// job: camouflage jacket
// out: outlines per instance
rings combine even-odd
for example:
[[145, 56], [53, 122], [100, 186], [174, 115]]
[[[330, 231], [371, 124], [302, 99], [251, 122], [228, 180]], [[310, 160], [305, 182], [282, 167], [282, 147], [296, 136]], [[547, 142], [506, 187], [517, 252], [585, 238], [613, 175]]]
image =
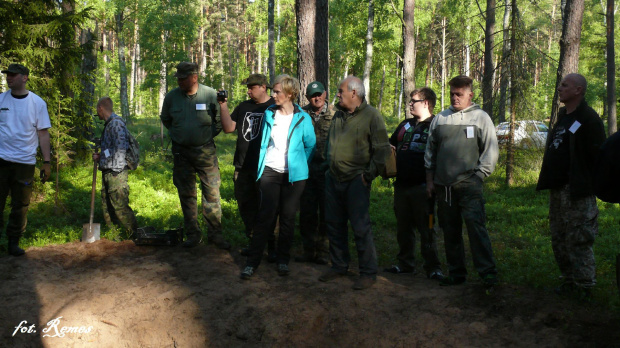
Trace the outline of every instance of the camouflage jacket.
[[127, 164], [126, 159], [126, 154], [128, 147], [128, 143], [127, 130], [124, 121], [117, 115], [113, 113], [112, 114], [105, 124], [101, 139], [101, 155], [99, 165], [100, 170], [107, 171], [122, 172]]
[[306, 105], [302, 109], [308, 113], [311, 117], [315, 132], [316, 140], [315, 154], [310, 165], [313, 166], [320, 166], [325, 160], [325, 147], [329, 131], [333, 116], [333, 111], [326, 102], [320, 112], [316, 113], [312, 111], [310, 104]]

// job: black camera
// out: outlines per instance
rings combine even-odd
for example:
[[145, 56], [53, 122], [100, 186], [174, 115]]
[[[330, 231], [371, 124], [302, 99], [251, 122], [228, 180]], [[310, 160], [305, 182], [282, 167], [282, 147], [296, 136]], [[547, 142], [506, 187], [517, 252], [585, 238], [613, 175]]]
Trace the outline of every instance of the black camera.
[[224, 100], [228, 98], [228, 92], [225, 90], [219, 90], [221, 91], [217, 91], [217, 99], [220, 100]]

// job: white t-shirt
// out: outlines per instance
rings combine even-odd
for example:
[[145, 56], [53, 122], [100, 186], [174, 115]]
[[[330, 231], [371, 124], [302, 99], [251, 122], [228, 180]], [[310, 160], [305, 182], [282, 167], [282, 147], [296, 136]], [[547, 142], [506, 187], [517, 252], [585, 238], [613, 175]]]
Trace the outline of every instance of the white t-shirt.
[[10, 90], [0, 95], [0, 158], [10, 162], [26, 164], [36, 164], [36, 155], [38, 143], [38, 136], [37, 131], [47, 129], [51, 127], [50, 120], [46, 104], [41, 98], [32, 92], [22, 99], [17, 99], [12, 96]]
[[280, 113], [280, 110], [276, 110], [273, 126], [271, 132], [269, 144], [265, 156], [265, 165], [280, 173], [288, 172], [288, 135], [290, 127], [294, 114], [284, 115]]

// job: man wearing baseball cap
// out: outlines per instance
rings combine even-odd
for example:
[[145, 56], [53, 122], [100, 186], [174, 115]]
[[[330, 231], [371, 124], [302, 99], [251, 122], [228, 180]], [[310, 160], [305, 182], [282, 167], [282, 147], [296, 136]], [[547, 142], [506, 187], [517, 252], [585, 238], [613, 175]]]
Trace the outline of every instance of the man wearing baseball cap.
[[315, 131], [316, 141], [316, 148], [314, 156], [309, 166], [309, 174], [304, 191], [301, 198], [300, 213], [300, 233], [302, 238], [304, 253], [296, 258], [296, 262], [313, 262], [319, 264], [328, 264], [328, 242], [326, 234], [325, 213], [325, 172], [327, 168], [323, 164], [325, 160], [324, 152], [328, 133], [331, 124], [333, 113], [326, 101], [327, 93], [322, 82], [314, 81], [309, 84], [306, 89], [306, 98], [309, 103], [303, 108], [311, 117]]
[[[260, 143], [260, 134], [264, 113], [267, 107], [274, 104], [274, 99], [270, 97], [268, 91], [271, 87], [265, 75], [261, 74], [252, 74], [240, 83], [247, 86], [247, 94], [250, 99], [239, 104], [230, 115], [226, 99], [217, 99], [220, 104], [223, 131], [227, 133], [237, 130], [237, 139], [234, 160], [235, 171], [233, 177], [235, 197], [237, 201], [239, 212], [244, 223], [246, 236], [251, 237], [259, 205], [259, 199], [256, 181]], [[276, 248], [272, 239], [268, 244], [269, 255], [275, 261], [274, 252]], [[243, 249], [242, 254], [247, 250]]]
[[48, 130], [51, 126], [46, 104], [40, 97], [26, 89], [26, 84], [29, 78], [29, 69], [20, 64], [10, 64], [8, 68], [0, 72], [6, 74], [6, 80], [10, 90], [0, 94], [0, 157], [0, 224], [4, 227], [3, 213], [8, 195], [11, 194], [11, 211], [6, 229], [8, 240], [8, 254], [15, 256], [23, 255], [25, 251], [19, 247], [19, 241], [26, 227], [27, 221], [27, 215], [34, 178], [37, 149], [40, 145], [43, 161], [41, 169], [41, 179], [44, 183], [50, 176], [50, 136]]
[[198, 64], [191, 62], [182, 62], [177, 65], [177, 70], [174, 75], [179, 87], [172, 90], [165, 96], [160, 117], [163, 124], [168, 130], [172, 143], [172, 151], [174, 156], [173, 181], [177, 189], [184, 217], [184, 230], [187, 238], [182, 247], [190, 248], [196, 246], [202, 241], [202, 233], [198, 224], [198, 215], [196, 184], [196, 173], [199, 176], [202, 194], [202, 214], [208, 225], [208, 241], [223, 249], [230, 249], [230, 244], [222, 235], [220, 192], [219, 188], [221, 182], [216, 149], [213, 139], [221, 131], [220, 110], [215, 89], [198, 83]]

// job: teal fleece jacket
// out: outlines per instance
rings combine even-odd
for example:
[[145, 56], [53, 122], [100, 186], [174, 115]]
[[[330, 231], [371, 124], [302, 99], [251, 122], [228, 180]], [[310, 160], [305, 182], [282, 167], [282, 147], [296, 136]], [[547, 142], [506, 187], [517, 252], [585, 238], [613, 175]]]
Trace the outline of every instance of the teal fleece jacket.
[[[288, 142], [288, 166], [289, 182], [294, 182], [308, 179], [309, 174], [308, 163], [311, 161], [316, 142], [315, 131], [310, 116], [296, 104], [294, 104], [294, 115], [289, 129]], [[275, 115], [276, 105], [271, 105], [265, 112], [262, 129], [261, 142], [258, 165], [257, 180], [261, 177], [265, 167], [265, 158], [271, 135]]]

